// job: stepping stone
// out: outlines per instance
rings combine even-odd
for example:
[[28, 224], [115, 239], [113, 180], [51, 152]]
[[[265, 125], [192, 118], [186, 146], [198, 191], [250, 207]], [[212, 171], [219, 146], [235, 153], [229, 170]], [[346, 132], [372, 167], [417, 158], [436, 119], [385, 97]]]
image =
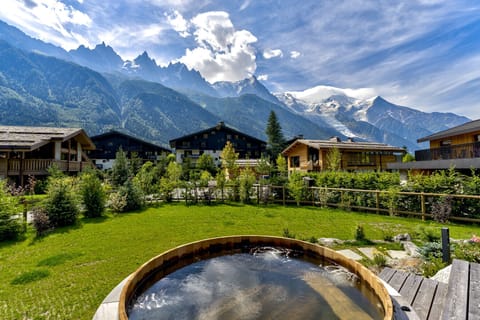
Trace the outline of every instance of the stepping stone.
[[375, 248], [371, 247], [364, 247], [362, 248], [357, 248], [360, 252], [368, 258], [372, 260], [374, 259], [374, 253], [378, 251]]
[[345, 256], [350, 259], [358, 261], [359, 260], [363, 259], [363, 257], [353, 251], [349, 249], [346, 249], [337, 251], [339, 253]]
[[387, 250], [388, 253], [392, 259], [403, 259], [409, 257], [408, 253], [406, 251], [400, 250]]

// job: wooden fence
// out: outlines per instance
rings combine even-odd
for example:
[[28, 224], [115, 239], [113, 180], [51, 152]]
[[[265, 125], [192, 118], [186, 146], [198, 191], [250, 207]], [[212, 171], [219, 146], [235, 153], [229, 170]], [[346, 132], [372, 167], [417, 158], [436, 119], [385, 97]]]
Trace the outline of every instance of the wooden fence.
[[[407, 192], [380, 190], [372, 190], [317, 187], [305, 187], [302, 198], [299, 202], [300, 205], [306, 205], [328, 207], [336, 207], [348, 210], [368, 211], [388, 215], [411, 216], [419, 217], [423, 220], [434, 218], [433, 211], [435, 206], [444, 203], [448, 199], [451, 211], [448, 220], [475, 223], [480, 223], [480, 195], [469, 195]], [[173, 200], [190, 202], [207, 201], [222, 201], [229, 200], [238, 201], [238, 195], [232, 186], [227, 186], [223, 191], [213, 188], [202, 188], [195, 190], [181, 191], [177, 190]], [[260, 185], [256, 184], [250, 192], [250, 201], [259, 204], [279, 203], [283, 205], [298, 203], [290, 194], [287, 187], [283, 186]]]

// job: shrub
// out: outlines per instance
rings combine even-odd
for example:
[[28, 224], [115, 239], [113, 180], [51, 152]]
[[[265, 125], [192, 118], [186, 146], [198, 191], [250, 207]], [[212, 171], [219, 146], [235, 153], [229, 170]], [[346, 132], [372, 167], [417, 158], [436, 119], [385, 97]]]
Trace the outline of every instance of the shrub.
[[441, 243], [437, 242], [428, 242], [422, 246], [418, 248], [418, 252], [423, 256], [425, 260], [432, 260], [436, 258], [442, 258], [442, 247]]
[[357, 241], [365, 241], [366, 239], [366, 238], [363, 226], [361, 225], [357, 225], [355, 230], [354, 239]]
[[431, 227], [418, 226], [416, 229], [416, 233], [424, 240], [428, 242], [436, 242], [440, 240], [440, 233], [437, 228]]
[[72, 225], [76, 222], [79, 212], [76, 200], [73, 194], [71, 185], [68, 178], [61, 178], [54, 180], [50, 180], [47, 193], [47, 198], [45, 204], [45, 208], [52, 227], [58, 227]]
[[17, 198], [13, 197], [8, 191], [4, 180], [0, 180], [0, 241], [7, 240], [11, 240], [16, 238], [25, 231], [18, 219], [11, 217], [16, 213]]
[[125, 209], [127, 205], [127, 196], [122, 194], [119, 193], [121, 192], [114, 192], [110, 194], [110, 195], [107, 202], [107, 207], [111, 209], [114, 212], [118, 213], [126, 211]]
[[378, 267], [385, 267], [387, 264], [387, 259], [385, 255], [383, 253], [379, 252], [375, 252], [373, 256], [373, 264]]
[[139, 187], [133, 183], [131, 179], [128, 179], [124, 185], [118, 189], [119, 195], [126, 198], [126, 204], [123, 211], [118, 212], [131, 211], [136, 210], [141, 208], [144, 204], [144, 200], [143, 195]]
[[437, 272], [445, 267], [446, 267], [446, 263], [442, 262], [442, 258], [432, 258], [428, 260], [423, 262], [420, 268], [424, 277], [430, 277], [434, 276]]
[[239, 188], [240, 198], [243, 203], [249, 203], [250, 201], [251, 191], [255, 182], [255, 176], [254, 172], [250, 169], [244, 169], [240, 174], [238, 179], [239, 181]]
[[292, 172], [292, 173], [289, 178], [288, 184], [288, 189], [290, 194], [292, 195], [296, 202], [297, 206], [299, 206], [304, 194], [305, 186], [302, 175], [300, 173], [296, 172]]
[[48, 232], [52, 227], [46, 211], [43, 207], [37, 207], [32, 209], [32, 214], [33, 218], [32, 222], [34, 227], [36, 231], [36, 235], [38, 236], [42, 236]]
[[432, 207], [431, 211], [434, 220], [441, 223], [445, 223], [448, 222], [452, 209], [452, 197], [450, 196], [445, 196], [447, 197], [442, 197], [439, 201], [432, 204]]
[[100, 180], [95, 174], [94, 172], [88, 172], [83, 174], [81, 178], [80, 192], [85, 209], [84, 215], [87, 217], [98, 217], [102, 215], [105, 209], [106, 197], [102, 184]]
[[471, 242], [467, 243], [460, 243], [455, 245], [454, 248], [453, 252], [453, 256], [457, 259], [465, 260], [471, 262], [480, 263], [480, 244], [476, 242]]

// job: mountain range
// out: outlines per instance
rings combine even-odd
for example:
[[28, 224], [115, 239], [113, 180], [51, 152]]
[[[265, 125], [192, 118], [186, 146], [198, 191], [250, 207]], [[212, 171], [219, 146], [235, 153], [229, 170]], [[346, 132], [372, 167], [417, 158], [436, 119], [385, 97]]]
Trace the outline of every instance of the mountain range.
[[83, 46], [69, 51], [27, 36], [20, 30], [0, 21], [0, 125], [42, 125], [83, 127], [91, 136], [112, 129], [116, 129], [159, 144], [168, 145], [168, 140], [209, 127], [220, 121], [243, 132], [266, 140], [265, 129], [268, 117], [272, 109], [276, 113], [286, 139], [301, 134], [308, 139], [326, 139], [333, 136], [386, 143], [397, 146], [405, 146], [410, 151], [425, 147], [416, 143], [418, 138], [470, 121], [468, 118], [451, 113], [427, 113], [411, 108], [393, 104], [379, 96], [371, 96], [364, 90], [354, 90], [320, 86], [296, 92], [271, 93], [255, 76], [236, 82], [226, 82], [208, 83], [198, 71], [189, 69], [179, 62], [160, 67], [145, 51], [133, 60], [124, 60], [109, 46], [103, 43], [92, 49]]

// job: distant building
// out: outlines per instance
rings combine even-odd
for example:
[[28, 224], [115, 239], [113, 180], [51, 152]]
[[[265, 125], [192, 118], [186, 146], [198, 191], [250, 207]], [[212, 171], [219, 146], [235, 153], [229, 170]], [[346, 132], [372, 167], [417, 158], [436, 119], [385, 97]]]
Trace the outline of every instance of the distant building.
[[341, 141], [339, 137], [334, 137], [328, 140], [317, 140], [295, 139], [281, 154], [288, 159], [287, 163], [289, 172], [294, 171], [312, 172], [326, 170], [329, 165], [327, 162], [328, 153], [337, 148], [340, 154], [339, 165], [340, 169], [352, 171], [385, 170], [388, 163], [401, 161], [401, 157], [406, 151], [401, 148], [379, 143], [363, 142], [354, 142], [352, 138], [347, 141]]
[[225, 125], [224, 122], [220, 122], [216, 126], [174, 139], [170, 141], [170, 146], [175, 150], [177, 163], [182, 163], [185, 158], [190, 158], [194, 164], [201, 154], [209, 154], [218, 165], [220, 162], [220, 156], [221, 152], [225, 146], [227, 141], [230, 141], [235, 149], [235, 153], [239, 153], [239, 159], [259, 159], [266, 150], [266, 142], [238, 131]]
[[0, 126], [0, 178], [7, 178], [21, 185], [25, 185], [27, 176], [44, 176], [48, 174], [47, 170], [54, 165], [58, 167], [61, 171], [68, 173], [76, 173], [82, 171], [87, 167], [92, 165], [85, 151], [95, 150], [95, 145], [82, 128], [31, 127], [25, 126]]
[[96, 144], [96, 149], [89, 152], [89, 156], [94, 162], [97, 168], [105, 170], [111, 169], [115, 160], [117, 151], [121, 148], [127, 155], [127, 157], [131, 157], [132, 153], [136, 153], [139, 158], [143, 160], [143, 162], [150, 161], [154, 162], [162, 157], [171, 153], [171, 151], [163, 147], [115, 130], [114, 130], [95, 136], [90, 139]]
[[407, 171], [422, 173], [429, 173], [433, 171], [454, 168], [457, 170], [467, 173], [474, 169], [480, 169], [480, 120], [476, 120], [418, 139], [417, 143], [429, 141], [429, 149], [417, 150], [415, 153], [415, 161], [411, 162], [389, 164], [388, 168], [399, 170], [404, 177], [407, 175]]

